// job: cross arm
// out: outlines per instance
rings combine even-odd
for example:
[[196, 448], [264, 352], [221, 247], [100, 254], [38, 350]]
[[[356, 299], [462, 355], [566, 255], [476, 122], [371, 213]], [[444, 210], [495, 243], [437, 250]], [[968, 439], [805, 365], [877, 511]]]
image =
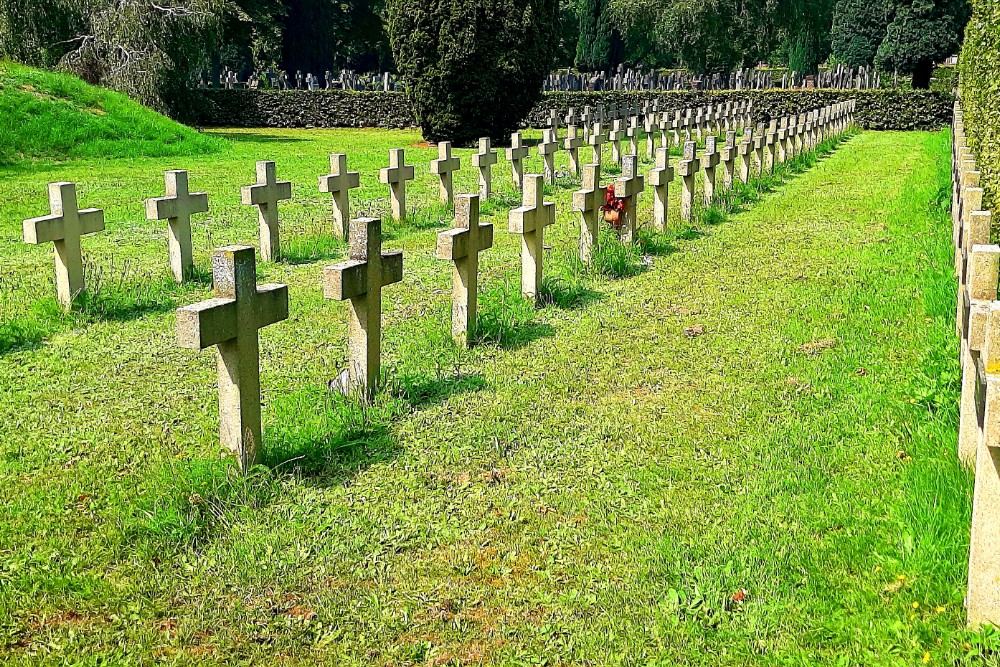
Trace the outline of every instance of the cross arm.
[[336, 265], [329, 266], [324, 269], [324, 295], [326, 299], [343, 301], [363, 295], [368, 291], [367, 276], [367, 262], [359, 260], [350, 260]]
[[25, 242], [29, 244], [39, 244], [64, 239], [64, 218], [60, 215], [51, 215], [24, 220], [23, 225], [23, 237]]
[[637, 176], [631, 179], [620, 179], [615, 182], [615, 196], [620, 199], [634, 196], [641, 193], [644, 187], [644, 178], [641, 176]]
[[471, 236], [468, 229], [462, 228], [458, 228], [445, 231], [439, 233], [437, 239], [437, 244], [436, 255], [438, 259], [449, 260], [454, 260], [463, 258], [469, 256], [470, 252], [470, 240]]
[[289, 319], [289, 293], [287, 285], [279, 284], [266, 284], [257, 288], [255, 304], [258, 316], [257, 327], [262, 328]]
[[674, 176], [674, 168], [670, 167], [652, 170], [649, 174], [649, 182], [651, 186], [657, 187], [670, 184], [673, 180]]
[[234, 299], [214, 298], [192, 305], [183, 307], [177, 310], [177, 343], [184, 348], [202, 350], [237, 337], [237, 316], [236, 303]]

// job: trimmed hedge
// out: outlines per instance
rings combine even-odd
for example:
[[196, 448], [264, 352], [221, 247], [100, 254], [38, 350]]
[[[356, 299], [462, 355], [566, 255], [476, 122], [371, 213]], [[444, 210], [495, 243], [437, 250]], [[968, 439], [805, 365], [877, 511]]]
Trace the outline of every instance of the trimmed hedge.
[[981, 184], [985, 191], [985, 206], [993, 208], [1000, 200], [1000, 113], [1000, 79], [997, 75], [1000, 70], [1000, 0], [973, 0], [973, 15], [966, 29], [965, 41], [960, 59], [960, 86], [968, 143], [977, 155], [981, 176]]
[[[547, 92], [525, 121], [526, 126], [543, 126], [550, 109], [566, 110], [573, 106], [580, 112], [586, 105], [639, 104], [650, 99], [659, 99], [661, 109], [670, 110], [749, 99], [753, 100], [758, 121], [791, 113], [799, 113], [821, 106], [853, 98], [858, 100], [856, 118], [862, 127], [875, 130], [934, 130], [950, 124], [953, 102], [951, 96], [941, 92], [875, 90], [857, 91], [815, 90], [795, 91], [773, 90], [769, 91], [649, 92]], [[214, 127], [356, 127], [403, 128], [417, 125], [404, 93], [321, 91], [203, 90], [204, 100], [197, 120], [198, 125]]]

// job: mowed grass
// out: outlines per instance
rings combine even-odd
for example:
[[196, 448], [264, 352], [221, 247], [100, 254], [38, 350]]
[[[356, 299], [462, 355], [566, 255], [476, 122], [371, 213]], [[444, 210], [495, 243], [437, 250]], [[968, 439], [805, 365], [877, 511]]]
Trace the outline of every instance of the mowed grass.
[[137, 103], [124, 95], [90, 85], [71, 75], [44, 71], [0, 60], [0, 165], [10, 165], [44, 159], [62, 159], [66, 157], [114, 158], [182, 155], [216, 152], [223, 147], [222, 142], [177, 123]]
[[[705, 211], [700, 225], [674, 224], [670, 235], [644, 234], [641, 255], [609, 245], [596, 272], [573, 263], [579, 221], [570, 209], [571, 179], [548, 190], [560, 213], [548, 236], [548, 306], [536, 311], [518, 298], [518, 240], [503, 231], [513, 194], [503, 162], [497, 169], [498, 200], [484, 208], [497, 229], [496, 247], [482, 255], [482, 346], [464, 353], [449, 344], [450, 266], [433, 258], [436, 227], [449, 224], [425, 165], [433, 156], [411, 131], [222, 132], [232, 145], [216, 156], [76, 163], [4, 174], [8, 201], [0, 219], [0, 248], [7, 298], [1, 322], [41, 322], [42, 333], [13, 341], [0, 358], [0, 644], [10, 664], [621, 664], [625, 665], [976, 664], [997, 659], [995, 635], [964, 631], [962, 612], [971, 482], [956, 464], [957, 366], [948, 215], [948, 137], [942, 133], [861, 133], [803, 172]], [[252, 180], [253, 160], [270, 158], [295, 186], [295, 201], [281, 206], [288, 262], [259, 265], [260, 280], [291, 285], [291, 319], [261, 332], [266, 467], [242, 479], [218, 450], [214, 358], [175, 347], [173, 306], [208, 296], [207, 280], [179, 289], [166, 284], [165, 227], [142, 219], [141, 199], [160, 193], [162, 169], [190, 168], [193, 189], [209, 191], [213, 213], [195, 220], [196, 259], [205, 268], [211, 247], [256, 240], [256, 216], [238, 203], [238, 187]], [[380, 215], [387, 205], [376, 175], [390, 148], [403, 146], [417, 169], [414, 225], [386, 225], [389, 247], [405, 251], [405, 281], [385, 290], [385, 390], [370, 408], [333, 395], [327, 386], [346, 362], [346, 307], [322, 299], [321, 267], [344, 256], [343, 245], [329, 240], [328, 201], [315, 190], [329, 151], [347, 152], [363, 179], [355, 210]], [[43, 213], [45, 180], [78, 180], [82, 205], [106, 207], [109, 230], [83, 242], [91, 262], [116, 280], [91, 297], [98, 305], [46, 323], [51, 250], [18, 244], [20, 218]], [[475, 191], [475, 175], [465, 160], [456, 191]], [[639, 219], [649, 219], [648, 194]]]

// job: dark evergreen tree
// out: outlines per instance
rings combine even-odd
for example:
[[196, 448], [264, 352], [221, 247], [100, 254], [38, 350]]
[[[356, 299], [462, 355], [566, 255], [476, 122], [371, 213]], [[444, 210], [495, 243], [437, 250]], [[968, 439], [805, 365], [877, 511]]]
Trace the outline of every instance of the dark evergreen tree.
[[606, 0], [579, 0], [577, 12], [579, 31], [576, 53], [576, 66], [582, 70], [596, 70], [605, 69], [612, 64], [612, 54], [614, 38], [611, 27], [614, 23], [609, 19]]
[[958, 51], [965, 25], [968, 20], [970, 10], [966, 0], [913, 0], [899, 3], [876, 55], [875, 63], [880, 69], [912, 75], [913, 88], [928, 88], [935, 65], [942, 60]]
[[836, 7], [831, 32], [831, 45], [832, 55], [839, 61], [851, 67], [871, 66], [874, 62], [879, 47], [886, 35], [887, 29], [895, 10], [895, 0], [839, 0]]
[[558, 0], [388, 0], [389, 33], [396, 64], [403, 77], [415, 114], [427, 141], [447, 140], [467, 145], [484, 135], [499, 141], [507, 141], [541, 95], [541, 83], [551, 69], [558, 45]]

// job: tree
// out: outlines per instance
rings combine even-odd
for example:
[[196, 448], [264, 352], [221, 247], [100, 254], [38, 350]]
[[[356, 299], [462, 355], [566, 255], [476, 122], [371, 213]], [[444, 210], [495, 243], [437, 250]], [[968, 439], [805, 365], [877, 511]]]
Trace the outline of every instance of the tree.
[[579, 0], [577, 11], [579, 35], [576, 48], [576, 66], [582, 70], [600, 70], [616, 64], [614, 54], [616, 43], [620, 44], [621, 38], [612, 28], [613, 22], [609, 17], [608, 4], [605, 0]]
[[507, 140], [539, 98], [544, 78], [550, 71], [557, 48], [558, 0], [388, 0], [388, 29], [395, 61], [403, 79], [417, 119], [428, 141], [448, 140], [466, 145], [485, 135], [497, 141]]
[[785, 41], [789, 68], [800, 73], [817, 73], [820, 64], [826, 60], [830, 53], [830, 31], [833, 15], [833, 0], [783, 0], [778, 6], [778, 19], [786, 35]]
[[888, 26], [886, 35], [878, 49], [875, 60], [876, 66], [886, 71], [895, 71], [911, 75], [914, 88], [929, 88], [931, 78], [935, 64], [955, 53], [960, 45], [962, 32], [969, 17], [969, 8], [966, 0], [905, 0], [897, 5], [894, 15]]
[[839, 0], [835, 10], [831, 32], [831, 51], [836, 60], [850, 67], [872, 66], [880, 45], [884, 39], [895, 8], [893, 0]]

